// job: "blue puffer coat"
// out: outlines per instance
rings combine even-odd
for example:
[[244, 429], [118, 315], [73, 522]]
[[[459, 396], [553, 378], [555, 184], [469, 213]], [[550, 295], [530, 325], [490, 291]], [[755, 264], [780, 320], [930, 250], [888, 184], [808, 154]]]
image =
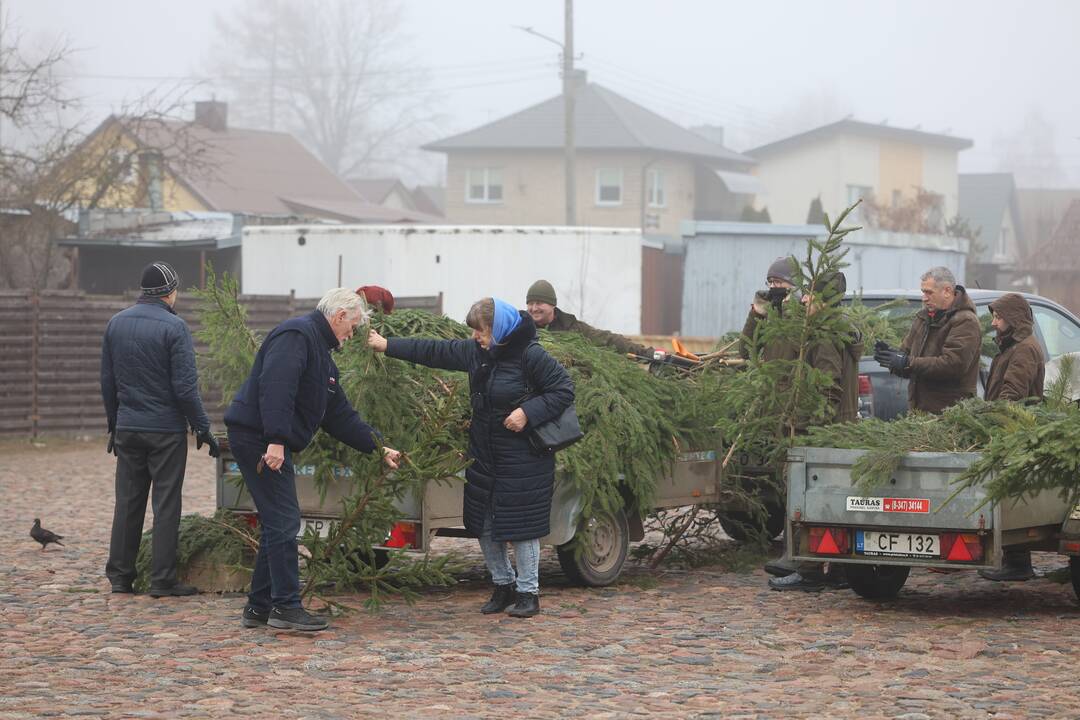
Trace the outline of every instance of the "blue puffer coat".
[[318, 310], [307, 315], [287, 320], [275, 328], [265, 339], [256, 356], [250, 375], [235, 396], [224, 417], [226, 425], [259, 435], [267, 441], [284, 445], [298, 453], [308, 446], [319, 426], [350, 447], [363, 452], [374, 452], [381, 439], [377, 431], [361, 419], [352, 407], [339, 383], [339, 372], [329, 353], [340, 345], [325, 316]]
[[209, 430], [210, 422], [201, 401], [191, 333], [186, 324], [163, 300], [143, 296], [132, 306], [114, 315], [108, 323], [103, 340], [100, 381], [109, 430], [140, 432], [185, 433], [189, 427], [199, 430]]
[[[493, 515], [492, 538], [497, 541], [515, 541], [541, 538], [549, 533], [549, 521], [555, 474], [554, 455], [537, 456], [531, 449], [528, 439], [529, 429], [558, 416], [574, 402], [574, 386], [566, 370], [535, 341], [537, 329], [528, 314], [521, 312], [521, 322], [501, 344], [486, 352], [475, 340], [388, 339], [387, 356], [442, 369], [469, 372], [472, 412], [469, 440], [469, 453], [474, 462], [466, 471], [463, 513], [465, 527], [478, 537], [482, 531], [486, 512]], [[518, 434], [502, 426], [507, 416], [520, 406], [529, 418], [525, 430]], [[528, 388], [522, 371], [526, 367], [529, 374]], [[522, 402], [531, 387], [534, 394]]]

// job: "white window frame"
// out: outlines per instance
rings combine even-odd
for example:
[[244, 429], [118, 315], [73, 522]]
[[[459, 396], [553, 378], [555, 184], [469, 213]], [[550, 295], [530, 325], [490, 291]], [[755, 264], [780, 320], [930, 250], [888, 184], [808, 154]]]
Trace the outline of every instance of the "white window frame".
[[[505, 186], [502, 176], [502, 168], [494, 167], [485, 167], [481, 168], [467, 168], [466, 171], [464, 199], [467, 204], [500, 204], [504, 202], [505, 194]], [[483, 198], [474, 198], [471, 193], [474, 174], [482, 174], [482, 182], [476, 184], [483, 186]], [[499, 181], [497, 185], [500, 189], [500, 196], [495, 199], [491, 198], [491, 188], [496, 186], [491, 181], [491, 173], [499, 173]]]
[[666, 207], [666, 199], [665, 178], [663, 170], [658, 168], [650, 168], [647, 172], [647, 190], [648, 206], [654, 208], [662, 208]]
[[1008, 251], [1009, 229], [1006, 227], [1001, 227], [999, 233], [996, 256], [1000, 258], [1008, 258]]
[[[624, 189], [624, 176], [622, 168], [597, 168], [595, 178], [595, 205], [605, 207], [616, 207], [623, 205]], [[616, 201], [601, 199], [601, 175], [604, 173], [617, 173], [618, 177], [619, 199]]]

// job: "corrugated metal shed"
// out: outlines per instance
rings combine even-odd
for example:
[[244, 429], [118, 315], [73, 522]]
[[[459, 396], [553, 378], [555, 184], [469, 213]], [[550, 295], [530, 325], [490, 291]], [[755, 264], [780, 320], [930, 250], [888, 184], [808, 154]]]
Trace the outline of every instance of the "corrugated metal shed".
[[[782, 225], [755, 223], [687, 221], [681, 226], [686, 249], [682, 304], [682, 333], [691, 336], [717, 336], [742, 328], [755, 291], [765, 287], [764, 274], [774, 259], [786, 255], [806, 256], [808, 237], [824, 238], [825, 228], [817, 225]], [[849, 248], [846, 272], [849, 292], [895, 287], [918, 288], [920, 275], [930, 267], [941, 265], [950, 268], [962, 283], [969, 241], [957, 238], [888, 232], [875, 229], [866, 229], [852, 233], [845, 241]]]

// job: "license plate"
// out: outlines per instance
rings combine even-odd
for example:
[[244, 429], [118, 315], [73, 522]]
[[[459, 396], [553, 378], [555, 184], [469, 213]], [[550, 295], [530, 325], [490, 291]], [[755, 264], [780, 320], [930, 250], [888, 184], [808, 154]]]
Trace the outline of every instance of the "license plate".
[[320, 537], [325, 538], [329, 536], [330, 528], [332, 521], [328, 519], [308, 518], [303, 518], [301, 528], [298, 537], [304, 536], [310, 527]]
[[865, 555], [899, 557], [940, 557], [940, 547], [939, 536], [928, 534], [900, 533], [856, 530], [856, 553]]

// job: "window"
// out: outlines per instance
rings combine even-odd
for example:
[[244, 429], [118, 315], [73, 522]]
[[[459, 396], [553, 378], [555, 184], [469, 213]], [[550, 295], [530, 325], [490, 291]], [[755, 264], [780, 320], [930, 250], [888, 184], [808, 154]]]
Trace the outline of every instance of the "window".
[[501, 203], [503, 199], [503, 185], [501, 169], [493, 168], [469, 168], [466, 174], [466, 202], [473, 203]]
[[1068, 353], [1080, 352], [1080, 327], [1074, 321], [1051, 308], [1033, 304], [1032, 309], [1038, 329], [1043, 339], [1050, 361]]
[[[861, 199], [865, 202], [873, 199], [874, 192], [872, 187], [859, 185], [847, 185], [847, 205], [850, 206]], [[861, 210], [858, 206], [848, 217], [848, 220], [854, 222], [861, 222], [863, 215]]]
[[658, 169], [650, 169], [648, 172], [647, 190], [648, 204], [651, 207], [665, 207], [665, 199], [664, 176], [663, 171]]
[[596, 205], [622, 205], [622, 188], [623, 178], [621, 169], [597, 169], [596, 174]]
[[1005, 227], [1001, 228], [998, 240], [998, 245], [996, 255], [1002, 258], [1007, 257], [1008, 253], [1008, 241], [1009, 229]]

